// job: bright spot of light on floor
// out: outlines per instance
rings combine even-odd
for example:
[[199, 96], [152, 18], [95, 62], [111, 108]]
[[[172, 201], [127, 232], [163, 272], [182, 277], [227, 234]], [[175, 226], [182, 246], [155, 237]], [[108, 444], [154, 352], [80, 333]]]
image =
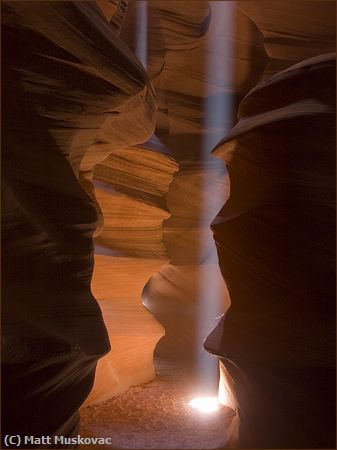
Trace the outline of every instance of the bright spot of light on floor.
[[219, 403], [217, 398], [215, 397], [199, 397], [190, 401], [188, 404], [192, 407], [199, 410], [200, 412], [207, 413], [211, 413], [217, 411], [219, 408]]

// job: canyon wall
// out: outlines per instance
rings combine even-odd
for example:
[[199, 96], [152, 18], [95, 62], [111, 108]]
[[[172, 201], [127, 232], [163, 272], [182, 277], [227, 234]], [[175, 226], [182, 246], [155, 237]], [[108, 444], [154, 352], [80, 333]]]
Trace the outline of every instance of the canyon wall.
[[[156, 133], [172, 152], [180, 167], [168, 191], [167, 202], [171, 217], [163, 223], [164, 240], [170, 259], [170, 264], [166, 265], [153, 276], [143, 291], [144, 304], [155, 314], [166, 330], [166, 334], [157, 347], [158, 354], [171, 358], [182, 358], [196, 363], [203, 357], [202, 342], [216, 323], [216, 318], [229, 307], [229, 300], [226, 286], [220, 273], [216, 251], [210, 228], [210, 223], [228, 197], [229, 193], [228, 175], [224, 163], [210, 156], [210, 152], [215, 143], [219, 141], [235, 122], [235, 113], [238, 102], [259, 79], [268, 60], [263, 47], [263, 37], [251, 20], [241, 13], [233, 2], [185, 2], [183, 8], [181, 2], [149, 1], [148, 6], [148, 70], [156, 91], [158, 107]], [[132, 48], [137, 49], [130, 30], [138, 28], [127, 24], [122, 36]], [[129, 10], [134, 21], [138, 18], [139, 2], [130, 2]], [[224, 113], [225, 123], [213, 110], [223, 106], [229, 105]]]
[[239, 122], [213, 151], [214, 155], [226, 161], [229, 173], [231, 192], [229, 199], [213, 222], [212, 228], [217, 247], [220, 267], [229, 289], [232, 304], [227, 313], [206, 340], [204, 348], [220, 357], [221, 388], [231, 387], [232, 401], [238, 413], [239, 436], [234, 445], [246, 448], [270, 448], [274, 446], [303, 448], [310, 447], [331, 448], [335, 446], [335, 156], [335, 54], [326, 54], [335, 50], [335, 4], [331, 2], [267, 2], [240, 2], [240, 10], [248, 14], [262, 31], [267, 52], [271, 59], [259, 84], [241, 101], [238, 112]]
[[[112, 151], [106, 159], [96, 166], [94, 174], [95, 195], [105, 221], [101, 232], [95, 241], [95, 265], [92, 283], [92, 291], [101, 308], [110, 339], [111, 351], [98, 364], [94, 387], [86, 403], [93, 403], [105, 400], [125, 391], [129, 387], [149, 381], [155, 377], [155, 369], [153, 363], [153, 353], [158, 340], [164, 335], [165, 330], [142, 304], [142, 290], [150, 277], [168, 262], [168, 255], [163, 240], [162, 222], [170, 216], [164, 199], [174, 174], [178, 170], [178, 166], [168, 150], [154, 135], [150, 140], [141, 145]], [[111, 143], [96, 145], [105, 147], [111, 152]]]
[[109, 154], [85, 154], [97, 142], [109, 142], [112, 149], [147, 141], [154, 131], [156, 107], [152, 88], [145, 71], [135, 56], [118, 37], [94, 2], [2, 2], [3, 59], [3, 106], [5, 111], [2, 162], [4, 172], [2, 198], [3, 211], [2, 220], [3, 343], [2, 354], [2, 433], [40, 436], [57, 434], [66, 436], [76, 434], [79, 420], [78, 409], [92, 389], [97, 359], [110, 351], [109, 339], [99, 306], [91, 291], [94, 251], [92, 238], [98, 225], [99, 208], [93, 196], [86, 193], [79, 182], [79, 177], [90, 193], [90, 176], [94, 165]]
[[231, 386], [232, 406], [236, 409], [239, 434], [229, 445], [244, 448], [334, 447], [335, 308], [334, 301], [334, 253], [331, 249], [335, 230], [334, 88], [335, 66], [331, 52], [335, 51], [335, 2], [266, 0], [230, 2], [148, 0], [144, 15], [144, 1], [98, 2], [2, 2], [4, 111], [2, 217], [3, 281], [3, 434], [76, 435], [80, 404], [98, 402], [154, 377], [153, 350], [162, 356], [197, 363], [205, 349], [220, 361], [220, 389]]

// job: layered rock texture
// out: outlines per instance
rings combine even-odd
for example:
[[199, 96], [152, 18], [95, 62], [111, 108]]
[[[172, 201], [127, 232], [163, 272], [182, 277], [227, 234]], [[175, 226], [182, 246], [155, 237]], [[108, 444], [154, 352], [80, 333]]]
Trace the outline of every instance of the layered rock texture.
[[[144, 388], [128, 388], [154, 379], [153, 351], [169, 371], [190, 376], [199, 387], [202, 376], [213, 389], [218, 385], [217, 365], [220, 361], [220, 397], [227, 397], [235, 413], [224, 414], [224, 440], [217, 420], [213, 425], [215, 440], [207, 439], [207, 448], [331, 448], [335, 446], [335, 350], [334, 255], [335, 213], [335, 103], [335, 1], [282, 0], [218, 1], [190, 0], [101, 0], [93, 1], [2, 1], [4, 107], [2, 217], [3, 285], [3, 419], [2, 434], [73, 436], [79, 425], [78, 409], [84, 402], [99, 416], [101, 401], [109, 399], [98, 422], [104, 423], [107, 409], [124, 401], [132, 408], [132, 393]], [[181, 420], [188, 409], [171, 401]], [[152, 430], [165, 430], [165, 420], [159, 419]], [[163, 448], [175, 439], [154, 441]], [[163, 393], [156, 380], [152, 385], [153, 392]], [[125, 425], [125, 406], [119, 419]], [[130, 416], [137, 423], [137, 407]], [[169, 429], [182, 431], [173, 421]]]
[[[233, 445], [248, 448], [283, 447], [335, 447], [335, 441], [335, 176], [335, 55], [327, 53], [335, 50], [335, 2], [245, 2], [239, 2], [239, 9], [251, 18], [264, 35], [264, 45], [270, 60], [261, 78], [266, 79], [250, 92], [240, 104], [238, 114], [239, 122], [212, 153], [227, 162], [232, 194], [212, 225], [222, 272], [229, 288], [232, 306], [205, 342], [205, 348], [221, 357], [220, 393], [229, 388], [231, 401], [238, 413], [238, 435]], [[297, 62], [298, 64], [279, 72]]]
[[257, 26], [264, 36], [264, 46], [270, 60], [264, 74], [264, 78], [296, 63], [314, 56], [336, 51], [336, 2], [328, 0], [307, 2], [297, 0], [293, 1], [287, 0], [280, 2], [276, 0], [248, 1], [238, 1], [240, 11], [247, 15]]
[[[168, 262], [168, 255], [163, 240], [162, 222], [169, 217], [165, 197], [174, 174], [179, 168], [167, 148], [154, 136], [143, 145], [113, 151], [102, 163], [97, 165], [94, 172], [95, 194], [104, 219], [104, 225], [102, 231], [96, 240], [95, 265], [92, 283], [92, 291], [99, 302], [108, 331], [112, 350], [98, 364], [94, 388], [86, 402], [91, 403], [105, 400], [126, 390], [130, 386], [154, 379], [153, 351], [158, 341], [164, 334], [164, 329], [142, 304], [141, 297], [143, 288], [151, 276]], [[110, 153], [110, 144], [98, 144], [106, 147]]]
[[66, 436], [76, 433], [78, 425], [78, 409], [92, 388], [97, 359], [110, 350], [108, 334], [98, 305], [90, 289], [93, 266], [93, 234], [97, 226], [97, 207], [78, 182], [80, 168], [89, 174], [95, 164], [109, 154], [92, 154], [90, 146], [96, 142], [110, 142], [112, 149], [145, 141], [153, 133], [155, 106], [152, 87], [143, 68], [134, 55], [118, 37], [94, 2], [2, 2], [3, 45], [3, 80], [4, 116], [3, 168], [4, 172], [2, 237], [3, 251], [3, 281], [2, 412], [2, 433], [40, 436], [57, 434]]
[[[235, 120], [235, 106], [239, 100], [258, 80], [265, 66], [267, 59], [263, 45], [263, 37], [254, 24], [230, 2], [187, 1], [183, 4], [177, 1], [148, 1], [148, 50], [147, 55], [148, 71], [156, 90], [158, 107], [156, 132], [160, 138], [171, 150], [179, 165], [179, 171], [175, 176], [167, 195], [167, 203], [171, 216], [164, 224], [164, 240], [170, 259], [170, 264], [162, 268], [149, 282], [144, 291], [144, 302], [164, 326], [167, 333], [157, 347], [158, 354], [188, 360], [197, 364], [203, 356], [202, 343], [205, 337], [217, 322], [216, 318], [228, 308], [229, 302], [227, 290], [219, 269], [210, 223], [228, 197], [229, 193], [228, 175], [224, 163], [209, 156], [211, 148], [230, 128]], [[135, 33], [141, 2], [130, 2], [129, 9], [134, 26], [126, 26], [121, 35], [133, 49], [137, 49]]]
[[227, 377], [235, 379], [234, 391], [240, 422], [240, 447], [268, 448], [278, 443], [282, 448], [333, 447], [335, 435], [335, 254], [333, 246], [335, 227], [335, 55], [323, 55], [300, 63], [257, 85], [240, 104], [238, 123], [212, 153], [227, 162], [231, 185], [231, 197], [214, 221], [212, 226], [217, 246], [221, 270], [228, 285], [232, 304], [226, 316], [205, 342], [206, 348], [222, 357]]

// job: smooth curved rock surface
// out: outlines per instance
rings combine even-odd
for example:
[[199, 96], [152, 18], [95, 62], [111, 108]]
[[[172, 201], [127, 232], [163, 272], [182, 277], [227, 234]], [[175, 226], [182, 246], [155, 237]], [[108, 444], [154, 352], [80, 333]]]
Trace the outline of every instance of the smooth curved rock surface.
[[165, 197], [178, 166], [167, 148], [154, 136], [142, 145], [115, 150], [110, 148], [110, 144], [101, 144], [110, 154], [105, 160], [96, 166], [94, 173], [95, 196], [102, 212], [105, 225], [96, 240], [95, 266], [91, 288], [98, 301], [107, 327], [112, 349], [98, 364], [94, 387], [86, 403], [90, 404], [106, 400], [125, 391], [130, 387], [153, 379], [155, 375], [153, 356], [155, 346], [165, 332], [163, 328], [154, 317], [142, 304], [142, 290], [151, 276], [168, 262], [168, 254], [163, 239], [162, 224], [170, 215], [167, 209]]
[[265, 78], [286, 68], [296, 63], [315, 56], [336, 51], [336, 2], [328, 0], [317, 1], [298, 1], [286, 0], [281, 2], [276, 0], [238, 1], [240, 11], [247, 15], [257, 26], [264, 36], [264, 44], [267, 54], [271, 59], [264, 74]]
[[231, 185], [230, 198], [214, 221], [212, 227], [219, 257], [220, 267], [229, 289], [232, 304], [226, 315], [205, 342], [205, 348], [220, 356], [228, 376], [234, 379], [234, 392], [239, 410], [240, 430], [240, 446], [247, 448], [265, 448], [279, 445], [285, 448], [311, 446], [328, 448], [334, 446], [335, 384], [335, 254], [333, 245], [335, 238], [335, 55], [323, 55], [300, 63], [260, 84], [245, 97], [239, 108], [239, 122], [214, 151], [215, 155], [225, 160], [228, 167]]
[[[136, 122], [126, 143], [133, 144], [146, 140], [153, 131], [155, 106], [151, 86], [145, 71], [127, 46], [120, 41], [94, 2], [2, 2], [3, 46], [3, 92], [5, 115], [3, 125], [5, 130], [2, 163], [4, 173], [3, 190], [2, 249], [6, 263], [2, 268], [3, 293], [2, 402], [3, 412], [2, 433], [40, 436], [58, 434], [68, 436], [78, 433], [78, 409], [92, 388], [97, 360], [111, 348], [99, 306], [90, 289], [93, 266], [93, 234], [97, 226], [97, 215], [94, 202], [81, 187], [76, 177], [87, 147], [94, 143], [97, 136], [104, 136], [106, 140], [117, 140], [106, 113], [119, 111], [117, 122], [124, 126]], [[131, 119], [130, 108], [137, 112], [137, 118]], [[142, 125], [137, 128], [138, 119]]]
[[[331, 144], [331, 62], [318, 59], [283, 73], [252, 90], [258, 81], [307, 58], [335, 50], [335, 2], [319, 1], [273, 1], [225, 2], [148, 0], [146, 9], [141, 1], [99, 0], [82, 2], [3, 2], [4, 65], [6, 149], [4, 153], [3, 226], [5, 318], [3, 355], [5, 383], [3, 405], [8, 413], [2, 429], [10, 433], [74, 435], [78, 428], [78, 410], [92, 387], [97, 359], [113, 347], [112, 351], [98, 362], [98, 373], [88, 403], [102, 401], [154, 376], [152, 353], [164, 331], [140, 299], [165, 326], [166, 337], [159, 342], [158, 353], [187, 361], [199, 354], [210, 323], [230, 306], [229, 296], [217, 260], [229, 285], [233, 306], [207, 339], [205, 348], [221, 358], [221, 389], [229, 384], [232, 406], [239, 414], [241, 447], [332, 446], [333, 393], [332, 288], [331, 216], [334, 178]], [[234, 126], [239, 102], [239, 123], [218, 149], [220, 161], [208, 156], [212, 148]], [[218, 251], [217, 256], [209, 225], [228, 198], [230, 186], [232, 194], [213, 225]], [[209, 308], [216, 298], [219, 308], [216, 314]], [[95, 240], [95, 264], [93, 276], [93, 235]], [[234, 435], [230, 446], [239, 445]], [[224, 162], [228, 163], [231, 186]]]
[[[197, 355], [202, 349], [202, 341], [216, 322], [213, 316], [218, 316], [228, 308], [229, 302], [226, 288], [217, 264], [218, 260], [209, 224], [222, 206], [229, 194], [228, 176], [224, 164], [209, 156], [212, 147], [235, 122], [235, 106], [240, 98], [256, 83], [262, 73], [267, 61], [263, 45], [263, 37], [251, 20], [239, 11], [234, 2], [185, 2], [183, 6], [181, 2], [149, 1], [148, 6], [148, 18], [155, 14], [157, 21], [149, 21], [148, 38], [148, 69], [157, 93], [158, 110], [156, 132], [162, 141], [170, 148], [180, 167], [174, 178], [167, 195], [167, 205], [172, 216], [164, 222], [164, 241], [170, 260], [170, 265], [162, 268], [149, 282], [143, 294], [144, 302], [165, 327], [166, 334], [157, 347], [158, 353], [173, 357], [184, 355], [184, 359], [198, 359]], [[218, 288], [216, 294], [212, 292], [210, 301], [217, 301], [216, 314], [210, 310], [202, 314], [201, 291], [208, 283], [213, 283]], [[223, 104], [229, 109], [225, 124], [219, 120], [211, 109]], [[183, 301], [188, 303], [181, 308], [178, 320], [173, 312]], [[155, 57], [158, 71], [152, 70], [151, 60]], [[209, 316], [205, 321], [200, 320], [200, 315]], [[161, 56], [163, 62], [161, 67], [158, 62]], [[133, 45], [129, 33], [128, 42]], [[200, 324], [200, 332], [195, 330]]]

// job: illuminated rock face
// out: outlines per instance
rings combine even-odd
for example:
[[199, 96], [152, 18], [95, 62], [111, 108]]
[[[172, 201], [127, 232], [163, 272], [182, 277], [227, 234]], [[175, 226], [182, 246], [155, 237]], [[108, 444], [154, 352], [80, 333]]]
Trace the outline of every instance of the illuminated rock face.
[[92, 291], [100, 305], [111, 343], [111, 351], [98, 364], [94, 387], [86, 403], [103, 401], [125, 391], [129, 387], [154, 379], [153, 354], [156, 344], [164, 334], [165, 330], [142, 304], [141, 298], [143, 289], [150, 277], [168, 262], [168, 255], [163, 240], [162, 222], [170, 216], [166, 206], [165, 197], [174, 174], [178, 170], [178, 166], [168, 151], [157, 138], [153, 137], [143, 145], [113, 151], [108, 158], [96, 167], [94, 174], [95, 194], [104, 218], [104, 226], [96, 241], [95, 266], [92, 283]]
[[[84, 154], [98, 140], [111, 143], [112, 148], [135, 144], [146, 140], [153, 133], [155, 106], [152, 87], [144, 70], [131, 51], [119, 40], [94, 2], [7, 2], [2, 6], [4, 42], [4, 129], [3, 168], [4, 172], [2, 233], [3, 239], [3, 328], [4, 344], [2, 348], [3, 378], [3, 433], [42, 436], [56, 434], [69, 435], [75, 433], [78, 425], [78, 409], [92, 388], [97, 359], [110, 350], [109, 340], [100, 309], [90, 289], [93, 266], [93, 234], [97, 226], [97, 207], [78, 182], [80, 165], [87, 175], [102, 155]], [[131, 130], [121, 136], [121, 128]]]
[[[202, 341], [216, 323], [216, 319], [229, 305], [228, 293], [218, 266], [218, 260], [210, 227], [211, 222], [229, 195], [229, 184], [225, 166], [221, 161], [209, 157], [210, 150], [235, 122], [235, 106], [240, 98], [257, 82], [265, 66], [267, 59], [263, 46], [263, 37], [254, 24], [230, 2], [230, 9], [221, 2], [186, 1], [183, 6], [180, 1], [148, 1], [148, 71], [156, 90], [158, 106], [156, 132], [162, 141], [169, 147], [179, 164], [179, 172], [175, 174], [167, 195], [167, 205], [171, 215], [163, 224], [164, 241], [171, 263], [161, 268], [150, 280], [143, 293], [144, 302], [164, 326], [166, 334], [157, 347], [158, 354], [193, 361], [202, 348]], [[211, 290], [205, 287], [208, 283], [212, 284], [219, 299], [215, 312], [208, 311], [210, 320], [199, 320], [206, 302], [201, 300], [201, 289], [208, 290], [202, 297], [209, 297]], [[205, 118], [205, 106], [208, 101], [211, 110], [213, 104], [231, 104], [225, 124], [213, 115], [208, 128]], [[132, 37], [132, 25], [122, 30], [122, 35], [132, 48], [136, 47]], [[130, 10], [134, 21], [138, 16], [139, 2], [130, 2]], [[219, 46], [219, 41], [228, 44]]]
[[[3, 208], [4, 300], [3, 392], [5, 413], [3, 431], [10, 433], [71, 435], [77, 431], [78, 409], [94, 386], [87, 403], [100, 401], [154, 376], [152, 353], [165, 328], [166, 335], [157, 346], [162, 355], [188, 359], [201, 331], [203, 340], [208, 332], [200, 328], [199, 294], [202, 279], [210, 297], [216, 291], [224, 311], [230, 306], [225, 280], [229, 285], [232, 305], [227, 315], [207, 338], [205, 348], [221, 358], [222, 381], [227, 378], [240, 411], [240, 441], [232, 444], [246, 448], [333, 446], [333, 392], [330, 376], [334, 376], [333, 350], [332, 261], [331, 245], [334, 166], [331, 117], [332, 62], [316, 60], [261, 84], [240, 102], [259, 81], [304, 59], [334, 50], [334, 2], [274, 1], [225, 2], [148, 0], [148, 76], [134, 54], [140, 2], [130, 0], [127, 16], [108, 0], [98, 0], [105, 17], [93, 2], [8, 2], [3, 6], [4, 24], [5, 135]], [[239, 124], [214, 152], [220, 159], [204, 157], [234, 125], [239, 104]], [[231, 109], [224, 121], [218, 119], [215, 105], [230, 103]], [[142, 291], [145, 305], [155, 313], [162, 326], [140, 302]], [[213, 229], [218, 255], [215, 250], [210, 224], [217, 214]]]
[[277, 442], [283, 448], [313, 446], [326, 448], [334, 444], [335, 384], [335, 262], [333, 246], [335, 232], [335, 54], [310, 59], [288, 69], [257, 85], [240, 104], [238, 123], [213, 153], [227, 162], [231, 185], [231, 196], [213, 223], [213, 231], [218, 251], [220, 267], [229, 288], [232, 304], [225, 317], [209, 337], [205, 345], [208, 350], [220, 356], [229, 375], [235, 380], [234, 391], [242, 424], [240, 431], [240, 445], [244, 448], [270, 448]]
[[270, 60], [264, 74], [264, 78], [278, 72], [296, 63], [315, 56], [336, 51], [336, 3], [329, 1], [310, 1], [312, 2], [286, 0], [281, 2], [274, 0], [251, 1], [239, 0], [239, 10], [247, 15], [257, 26], [264, 36], [264, 45]]

